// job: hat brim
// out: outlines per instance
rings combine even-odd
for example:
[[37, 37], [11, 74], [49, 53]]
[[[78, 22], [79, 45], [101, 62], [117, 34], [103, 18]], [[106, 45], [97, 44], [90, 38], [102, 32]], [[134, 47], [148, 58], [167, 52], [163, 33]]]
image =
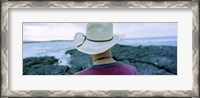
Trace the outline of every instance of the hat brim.
[[[86, 35], [83, 33], [76, 33], [74, 37], [74, 44], [77, 50], [78, 50], [84, 53], [91, 54], [98, 54], [103, 52], [107, 50], [116, 44], [120, 39], [124, 37], [124, 35], [118, 34], [113, 35], [113, 39], [109, 41], [103, 42], [95, 42], [87, 40], [85, 40], [84, 44], [83, 42], [85, 38], [84, 36]], [[80, 47], [76, 47], [81, 44], [82, 42], [83, 43]]]

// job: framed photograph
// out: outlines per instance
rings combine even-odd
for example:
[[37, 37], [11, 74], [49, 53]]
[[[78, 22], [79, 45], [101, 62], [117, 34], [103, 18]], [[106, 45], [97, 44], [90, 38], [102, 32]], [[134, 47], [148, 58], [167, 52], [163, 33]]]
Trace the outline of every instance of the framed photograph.
[[[133, 75], [137, 74], [142, 75], [177, 75], [177, 44], [178, 22], [125, 22], [127, 23], [119, 22], [95, 22], [79, 23], [75, 22], [69, 23], [61, 22], [63, 23], [49, 22], [23, 22], [22, 29], [23, 27], [23, 75], [74, 75], [72, 74], [81, 75]], [[86, 38], [82, 35], [85, 34], [87, 38], [90, 33], [95, 31], [99, 33], [104, 35], [97, 35], [105, 37], [107, 30], [111, 30], [112, 36], [112, 40], [101, 42], [95, 42], [89, 39], [83, 40]], [[107, 58], [108, 54], [105, 54], [110, 51], [113, 56]], [[99, 48], [103, 46], [106, 45], [103, 49], [99, 49]], [[101, 51], [106, 51], [98, 53], [97, 49]], [[94, 52], [98, 54], [90, 54], [90, 52]], [[97, 58], [99, 59], [95, 61], [91, 60]], [[112, 64], [112, 59], [116, 60]], [[103, 64], [96, 64], [100, 62], [103, 62]], [[124, 72], [120, 70], [127, 70]], [[122, 37], [119, 40], [118, 37]], [[95, 65], [91, 64], [95, 62]], [[132, 65], [130, 67], [126, 65]], [[130, 69], [125, 69], [128, 67]], [[77, 45], [73, 44], [77, 43]]]
[[1, 8], [2, 17], [1, 18], [1, 36], [2, 40], [1, 47], [1, 55], [2, 97], [71, 97], [78, 96], [91, 97], [95, 96], [102, 97], [151, 97], [155, 96], [168, 97], [199, 97], [199, 41], [199, 1], [163, 1], [159, 2], [151, 1], [64, 1], [3, 1]]

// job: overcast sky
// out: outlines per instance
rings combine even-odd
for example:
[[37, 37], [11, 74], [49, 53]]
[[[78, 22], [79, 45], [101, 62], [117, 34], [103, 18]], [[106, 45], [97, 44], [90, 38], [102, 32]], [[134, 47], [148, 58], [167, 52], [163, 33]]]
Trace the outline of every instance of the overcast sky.
[[[86, 31], [86, 23], [23, 23], [23, 40], [27, 41], [40, 41], [59, 40], [73, 40], [74, 35], [78, 32], [82, 32], [85, 33]], [[176, 23], [113, 23], [113, 33], [116, 34], [125, 34], [125, 37], [123, 38], [135, 38], [152, 37], [156, 37], [173, 36], [177, 36], [178, 30], [178, 24]]]

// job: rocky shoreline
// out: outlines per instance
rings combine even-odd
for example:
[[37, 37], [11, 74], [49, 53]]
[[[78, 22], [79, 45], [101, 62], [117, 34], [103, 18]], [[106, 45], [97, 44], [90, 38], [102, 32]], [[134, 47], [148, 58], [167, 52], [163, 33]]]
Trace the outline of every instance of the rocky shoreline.
[[[118, 45], [113, 46], [111, 50], [112, 50], [112, 54], [114, 59], [125, 63], [133, 65], [137, 68], [141, 75], [177, 75], [177, 47], [169, 46], [132, 46], [120, 45], [116, 44]], [[67, 66], [60, 66], [57, 59], [54, 57], [50, 57], [46, 56], [42, 57], [34, 57], [24, 58], [23, 61], [23, 74], [26, 75], [70, 75], [82, 70], [88, 68], [92, 63], [90, 55], [80, 52], [75, 49], [73, 49], [65, 52], [65, 54], [70, 54], [71, 56], [70, 65], [72, 65], [71, 67]]]

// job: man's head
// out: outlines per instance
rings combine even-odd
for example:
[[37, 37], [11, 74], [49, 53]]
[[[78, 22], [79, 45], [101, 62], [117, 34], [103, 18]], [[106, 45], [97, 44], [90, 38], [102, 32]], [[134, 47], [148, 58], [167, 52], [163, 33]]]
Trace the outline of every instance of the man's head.
[[113, 33], [113, 24], [111, 23], [88, 23], [87, 26], [86, 30], [86, 34], [82, 33], [76, 33], [74, 37], [74, 39], [75, 47], [80, 51], [88, 54], [95, 55], [93, 54], [98, 54], [104, 52], [109, 49], [119, 41], [124, 35], [114, 34]]

